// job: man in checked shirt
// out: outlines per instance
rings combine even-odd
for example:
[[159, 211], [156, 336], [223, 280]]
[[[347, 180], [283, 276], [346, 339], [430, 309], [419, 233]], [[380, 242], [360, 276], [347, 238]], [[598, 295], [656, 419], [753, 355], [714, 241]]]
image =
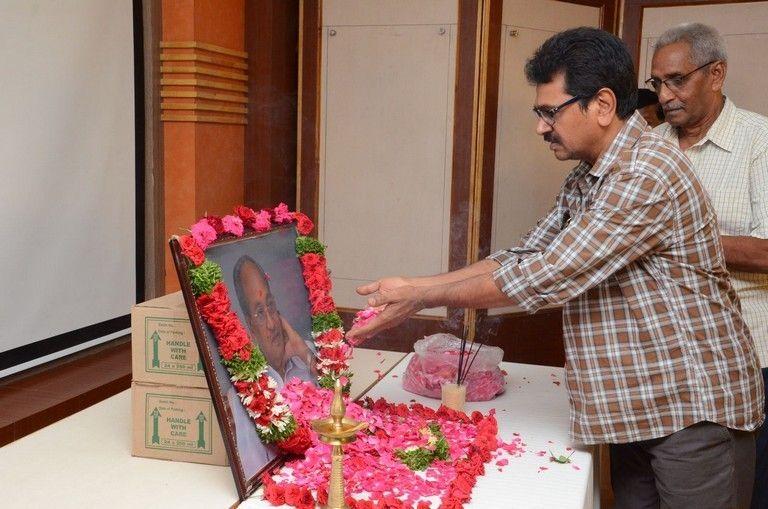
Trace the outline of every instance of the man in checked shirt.
[[[657, 129], [658, 133], [680, 148], [692, 162], [693, 169], [709, 194], [717, 214], [726, 263], [734, 287], [739, 295], [743, 317], [752, 334], [762, 369], [764, 384], [768, 384], [768, 118], [736, 107], [732, 101], [722, 94], [727, 68], [727, 55], [724, 40], [714, 28], [698, 23], [689, 23], [672, 28], [661, 35], [655, 46], [651, 74], [646, 83], [658, 93], [669, 121]], [[757, 461], [752, 505], [753, 509], [768, 508], [768, 426], [763, 426], [757, 440]]]
[[566, 379], [571, 407], [571, 435], [575, 441], [587, 444], [611, 443], [612, 477], [617, 507], [749, 508], [754, 468], [754, 431], [763, 421], [763, 386], [750, 333], [742, 318], [737, 296], [729, 280], [713, 207], [681, 150], [651, 131], [639, 113], [633, 113], [636, 97], [636, 80], [630, 56], [620, 39], [597, 29], [581, 28], [559, 33], [544, 43], [526, 64], [526, 77], [536, 88], [536, 129], [558, 159], [580, 161], [566, 179], [552, 209], [516, 246], [456, 271], [429, 277], [383, 279], [357, 289], [374, 306], [385, 306], [376, 319], [348, 334], [361, 339], [395, 325], [424, 308], [442, 306], [483, 308], [515, 305], [531, 313], [548, 304], [563, 304]]

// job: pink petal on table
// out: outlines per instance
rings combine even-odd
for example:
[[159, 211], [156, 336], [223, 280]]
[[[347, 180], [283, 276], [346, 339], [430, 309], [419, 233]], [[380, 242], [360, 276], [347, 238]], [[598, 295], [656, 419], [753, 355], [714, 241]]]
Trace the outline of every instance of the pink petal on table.
[[573, 469], [578, 471], [581, 470], [580, 467], [579, 467], [576, 465], [572, 465], [572, 467]]

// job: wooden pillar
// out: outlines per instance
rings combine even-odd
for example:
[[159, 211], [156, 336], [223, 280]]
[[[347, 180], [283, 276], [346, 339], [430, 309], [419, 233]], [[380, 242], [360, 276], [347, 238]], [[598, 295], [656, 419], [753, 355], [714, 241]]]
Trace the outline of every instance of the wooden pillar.
[[[161, 106], [163, 126], [164, 204], [165, 237], [183, 233], [192, 223], [205, 214], [223, 215], [231, 212], [233, 206], [244, 202], [244, 147], [248, 94], [247, 55], [244, 51], [244, 0], [163, 0], [162, 6], [161, 77]], [[177, 290], [179, 285], [169, 252], [166, 248], [165, 265], [165, 293]]]

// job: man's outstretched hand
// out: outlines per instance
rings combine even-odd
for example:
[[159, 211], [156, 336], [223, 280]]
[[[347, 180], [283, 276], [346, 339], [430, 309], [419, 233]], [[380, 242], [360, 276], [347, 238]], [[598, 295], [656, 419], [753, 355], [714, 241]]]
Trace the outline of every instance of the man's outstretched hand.
[[382, 312], [362, 326], [353, 328], [346, 334], [349, 340], [357, 343], [375, 335], [382, 331], [398, 325], [414, 314], [424, 309], [423, 288], [413, 286], [407, 279], [399, 277], [382, 279], [367, 285], [356, 288], [359, 295], [368, 296], [368, 303], [370, 307], [382, 308]]

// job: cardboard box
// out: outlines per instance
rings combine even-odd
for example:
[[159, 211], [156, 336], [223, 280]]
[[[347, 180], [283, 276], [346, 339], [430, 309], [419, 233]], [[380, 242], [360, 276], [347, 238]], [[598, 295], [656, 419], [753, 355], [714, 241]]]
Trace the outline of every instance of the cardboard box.
[[224, 444], [209, 391], [205, 388], [190, 388], [133, 382], [132, 386], [133, 428], [132, 452], [134, 456], [226, 466], [229, 464]]
[[177, 386], [206, 388], [207, 384], [189, 318], [181, 292], [177, 292], [132, 306], [131, 315], [132, 341], [132, 359], [133, 381]]

